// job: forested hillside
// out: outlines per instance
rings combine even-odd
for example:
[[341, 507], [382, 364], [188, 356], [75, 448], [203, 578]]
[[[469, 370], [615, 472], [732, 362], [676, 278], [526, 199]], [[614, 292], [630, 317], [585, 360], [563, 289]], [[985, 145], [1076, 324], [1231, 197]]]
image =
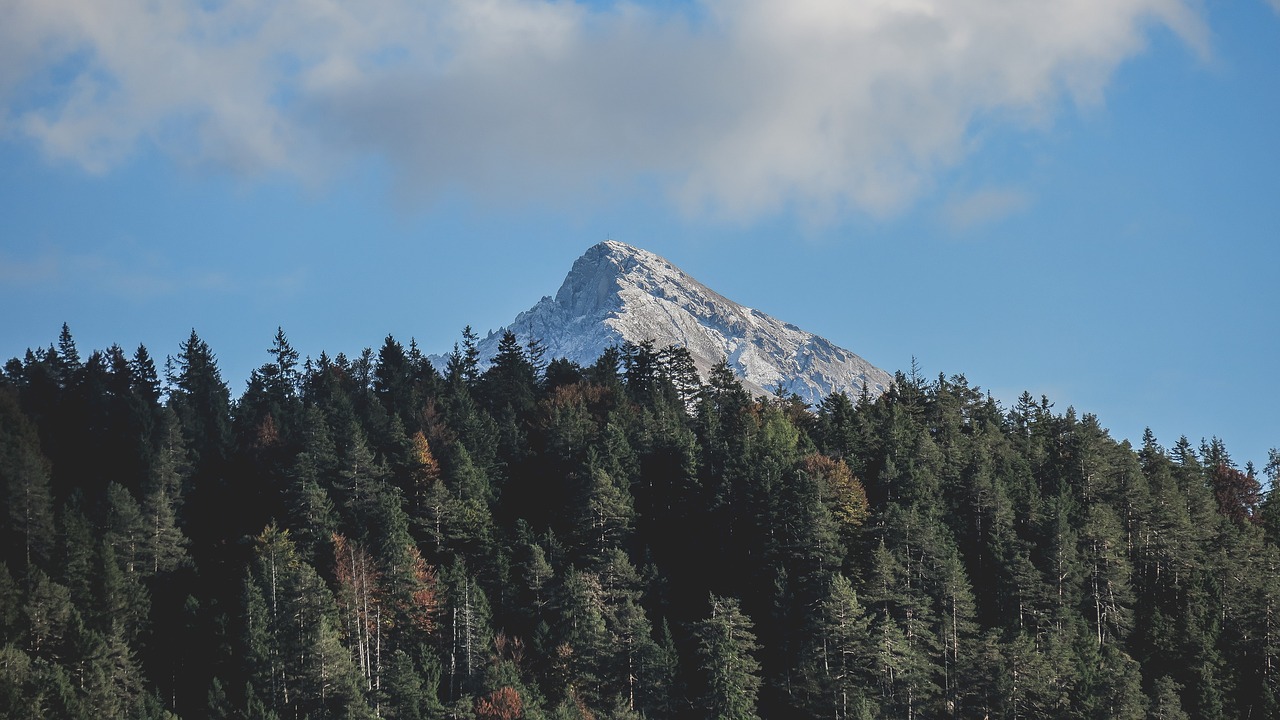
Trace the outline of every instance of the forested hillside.
[[1005, 409], [961, 376], [926, 378], [912, 370], [879, 398], [831, 396], [813, 413], [794, 398], [752, 399], [723, 364], [702, 384], [686, 351], [642, 345], [609, 350], [589, 368], [554, 359], [508, 335], [484, 372], [469, 330], [440, 375], [415, 347], [388, 337], [376, 352], [301, 360], [281, 331], [237, 398], [222, 378], [212, 349], [193, 332], [168, 362], [114, 347], [82, 356], [66, 326], [55, 344], [9, 361], [0, 380], [0, 474], [4, 495], [0, 581], [0, 716], [8, 718], [664, 718], [1271, 718], [1280, 716], [1280, 500], [1263, 492], [1253, 466], [1237, 467], [1220, 441], [1117, 443], [1095, 418], [1028, 395]]

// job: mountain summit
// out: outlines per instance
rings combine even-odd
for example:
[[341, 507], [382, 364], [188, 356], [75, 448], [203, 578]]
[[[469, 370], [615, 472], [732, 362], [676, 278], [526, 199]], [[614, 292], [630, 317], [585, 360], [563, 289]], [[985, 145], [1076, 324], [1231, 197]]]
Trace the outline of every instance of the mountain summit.
[[657, 349], [670, 345], [687, 347], [704, 379], [712, 366], [725, 358], [752, 394], [771, 394], [779, 385], [814, 405], [836, 390], [857, 398], [865, 386], [871, 395], [878, 395], [892, 383], [892, 377], [855, 354], [799, 328], [722, 297], [656, 254], [609, 239], [588, 249], [574, 264], [555, 297], [545, 297], [504, 329], [490, 333], [477, 344], [481, 359], [494, 356], [501, 334], [508, 329], [523, 341], [536, 337], [546, 346], [548, 358], [562, 357], [584, 365], [592, 364], [608, 346], [651, 341]]

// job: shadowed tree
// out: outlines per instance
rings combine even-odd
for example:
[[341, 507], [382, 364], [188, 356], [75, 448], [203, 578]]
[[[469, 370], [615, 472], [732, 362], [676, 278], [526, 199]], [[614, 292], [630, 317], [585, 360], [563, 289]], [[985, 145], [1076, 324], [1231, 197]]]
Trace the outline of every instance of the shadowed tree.
[[229, 391], [217, 366], [216, 358], [210, 348], [193, 330], [189, 338], [180, 345], [179, 354], [174, 360], [174, 371], [169, 380], [171, 386], [169, 402], [179, 419], [187, 443], [197, 464], [206, 468], [227, 459], [231, 442], [230, 411], [231, 405]]
[[17, 567], [26, 567], [37, 561], [47, 560], [55, 542], [49, 467], [41, 452], [36, 430], [21, 411], [14, 393], [5, 388], [0, 388], [0, 489], [4, 492], [6, 511], [4, 519], [6, 542], [5, 559]]

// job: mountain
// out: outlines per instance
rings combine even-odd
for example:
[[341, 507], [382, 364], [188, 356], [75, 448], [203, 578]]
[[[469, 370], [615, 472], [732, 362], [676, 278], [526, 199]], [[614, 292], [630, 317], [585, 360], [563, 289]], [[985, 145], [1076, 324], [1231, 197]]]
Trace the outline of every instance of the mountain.
[[[873, 397], [884, 391], [894, 378], [856, 355], [820, 337], [721, 296], [658, 255], [609, 239], [590, 248], [575, 262], [555, 297], [545, 297], [505, 328], [491, 332], [477, 344], [481, 359], [494, 357], [502, 333], [509, 329], [523, 341], [536, 337], [547, 347], [547, 358], [563, 357], [584, 365], [592, 364], [608, 346], [652, 340], [656, 349], [672, 344], [687, 347], [704, 379], [712, 366], [725, 358], [752, 394], [770, 394], [780, 385], [814, 405], [836, 390], [856, 398], [865, 386]], [[445, 358], [432, 357], [441, 368]]]

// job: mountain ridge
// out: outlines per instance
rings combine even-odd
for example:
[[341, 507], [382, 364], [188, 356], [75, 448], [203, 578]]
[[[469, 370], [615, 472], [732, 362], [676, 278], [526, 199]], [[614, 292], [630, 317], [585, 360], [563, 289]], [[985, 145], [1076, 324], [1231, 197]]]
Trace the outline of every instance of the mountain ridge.
[[[590, 247], [574, 263], [555, 296], [545, 296], [510, 324], [488, 334], [476, 344], [484, 364], [495, 354], [500, 337], [509, 330], [523, 342], [536, 338], [546, 347], [546, 358], [565, 358], [584, 365], [594, 362], [608, 346], [652, 341], [657, 348], [672, 344], [688, 348], [703, 378], [716, 363], [724, 359], [752, 394], [771, 394], [779, 386], [814, 405], [833, 392], [843, 392], [855, 398], [865, 389], [873, 397], [886, 390], [894, 378], [854, 353], [793, 325], [724, 297], [657, 254], [614, 240], [607, 240]], [[444, 365], [445, 356], [432, 356], [438, 367]]]

